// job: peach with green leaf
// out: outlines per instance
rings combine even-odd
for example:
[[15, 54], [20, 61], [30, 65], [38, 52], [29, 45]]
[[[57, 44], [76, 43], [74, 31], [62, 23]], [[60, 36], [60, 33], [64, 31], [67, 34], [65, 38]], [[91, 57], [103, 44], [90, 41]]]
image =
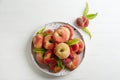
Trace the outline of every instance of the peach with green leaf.
[[55, 30], [48, 29], [44, 31], [43, 34], [45, 36], [49, 35], [53, 35], [54, 31]]
[[38, 64], [42, 64], [43, 66], [44, 62], [43, 53], [36, 53], [35, 58]]
[[34, 48], [41, 48], [43, 44], [43, 35], [39, 34], [38, 34], [33, 38], [33, 44]]
[[88, 3], [86, 3], [86, 7], [85, 8], [82, 16], [77, 18], [75, 21], [76, 25], [86, 33], [89, 35], [89, 36], [91, 40], [92, 34], [91, 33], [87, 28], [89, 24], [89, 20], [90, 20], [94, 19], [97, 15], [97, 13], [93, 14], [88, 14], [89, 8]]

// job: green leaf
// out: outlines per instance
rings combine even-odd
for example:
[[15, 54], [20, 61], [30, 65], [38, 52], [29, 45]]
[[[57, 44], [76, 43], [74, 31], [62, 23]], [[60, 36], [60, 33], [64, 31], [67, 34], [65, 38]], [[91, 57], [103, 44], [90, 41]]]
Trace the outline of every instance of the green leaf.
[[62, 63], [61, 59], [58, 59], [57, 61], [57, 65], [62, 68], [64, 67]]
[[86, 16], [88, 14], [89, 8], [88, 3], [86, 3], [86, 6], [83, 13], [83, 16]]
[[97, 16], [97, 12], [96, 14], [90, 14], [86, 15], [87, 18], [91, 20], [95, 18]]
[[86, 28], [82, 28], [82, 30], [88, 34], [91, 40], [92, 36], [92, 35], [90, 31]]
[[46, 28], [47, 27], [44, 27], [38, 31], [37, 34], [42, 34], [43, 32]]
[[79, 43], [79, 39], [75, 38], [70, 40], [69, 40], [66, 42], [69, 46]]
[[34, 47], [33, 52], [40, 53], [45, 53], [46, 51], [47, 50], [43, 48], [37, 49], [35, 48]]

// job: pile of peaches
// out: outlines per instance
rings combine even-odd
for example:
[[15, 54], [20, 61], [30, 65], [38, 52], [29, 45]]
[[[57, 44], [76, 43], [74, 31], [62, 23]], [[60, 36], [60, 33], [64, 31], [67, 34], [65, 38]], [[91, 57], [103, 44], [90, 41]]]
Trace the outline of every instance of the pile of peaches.
[[79, 54], [81, 54], [84, 49], [84, 43], [82, 39], [80, 38], [76, 38], [78, 37], [73, 38], [74, 33], [74, 29], [69, 25], [63, 25], [61, 26], [60, 26], [56, 29], [49, 29], [43, 28], [37, 32], [33, 38], [32, 43], [32, 52], [35, 56], [34, 55], [35, 61], [36, 61], [38, 65], [44, 65], [48, 67], [50, 72], [52, 72], [56, 73], [61, 71], [62, 70], [67, 69], [71, 71], [77, 68], [79, 64], [81, 59], [80, 60]]

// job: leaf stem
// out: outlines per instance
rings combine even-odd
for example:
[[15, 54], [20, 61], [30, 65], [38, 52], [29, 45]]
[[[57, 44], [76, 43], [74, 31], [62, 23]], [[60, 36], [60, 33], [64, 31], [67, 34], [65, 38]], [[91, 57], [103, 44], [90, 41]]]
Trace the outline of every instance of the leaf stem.
[[92, 35], [90, 31], [86, 28], [82, 28], [82, 30], [88, 34], [91, 40], [92, 36]]

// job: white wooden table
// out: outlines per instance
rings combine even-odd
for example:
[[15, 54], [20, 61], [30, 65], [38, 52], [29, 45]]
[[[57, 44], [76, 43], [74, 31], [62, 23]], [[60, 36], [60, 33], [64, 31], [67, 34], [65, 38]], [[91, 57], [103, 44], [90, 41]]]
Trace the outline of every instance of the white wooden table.
[[67, 79], [76, 80], [120, 80], [120, 19], [120, 11], [119, 9], [120, 5], [120, 1], [118, 0], [88, 0], [91, 14], [92, 13], [98, 12], [98, 17], [97, 15], [96, 19], [90, 21], [89, 29], [92, 33], [93, 37], [90, 41], [89, 38], [85, 33], [81, 31], [86, 43], [86, 54], [84, 59], [82, 63], [75, 72], [66, 76], [60, 77], [55, 77], [47, 75], [36, 70], [36, 68], [30, 65], [30, 61], [27, 58], [27, 51], [29, 40], [30, 40], [32, 35], [37, 28], [41, 25], [51, 22], [56, 21], [60, 21], [67, 22], [73, 24], [74, 20], [79, 16], [82, 15], [83, 10], [85, 6], [86, 0], [0, 0], [0, 53], [0, 80], [69, 80]]

